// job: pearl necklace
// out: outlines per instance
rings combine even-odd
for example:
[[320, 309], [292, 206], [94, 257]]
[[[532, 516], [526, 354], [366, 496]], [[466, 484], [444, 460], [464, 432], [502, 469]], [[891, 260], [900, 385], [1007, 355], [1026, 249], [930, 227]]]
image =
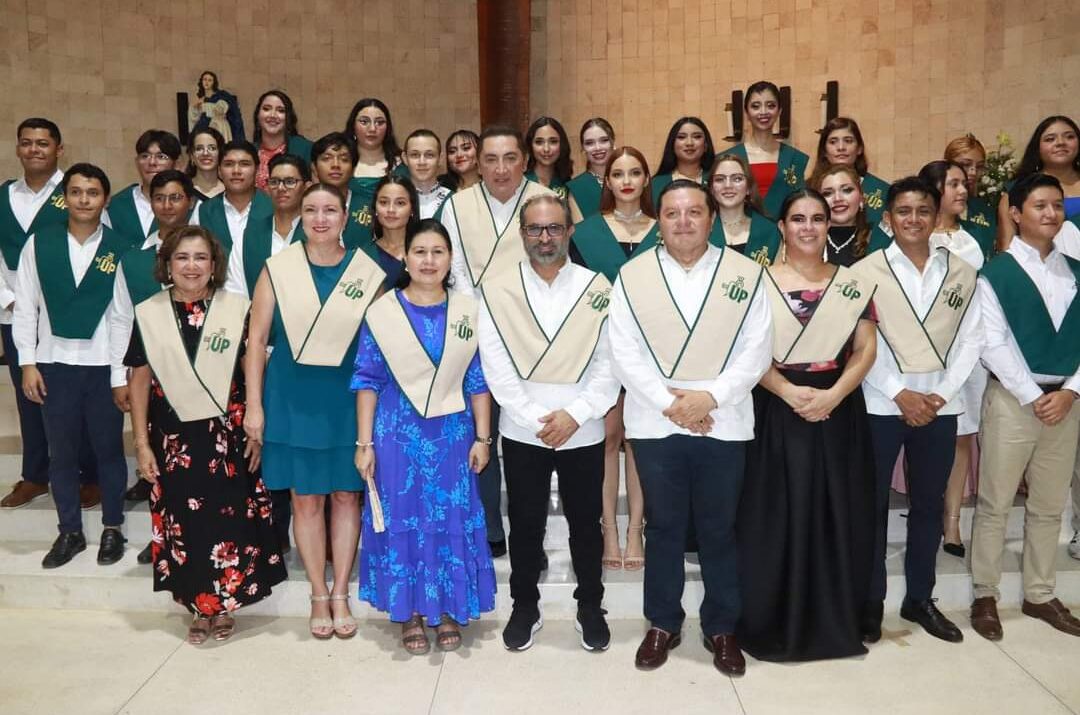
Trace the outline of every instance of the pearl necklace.
[[613, 216], [618, 220], [625, 222], [631, 222], [643, 216], [643, 210], [639, 208], [637, 211], [632, 214], [626, 215], [617, 208], [613, 210]]

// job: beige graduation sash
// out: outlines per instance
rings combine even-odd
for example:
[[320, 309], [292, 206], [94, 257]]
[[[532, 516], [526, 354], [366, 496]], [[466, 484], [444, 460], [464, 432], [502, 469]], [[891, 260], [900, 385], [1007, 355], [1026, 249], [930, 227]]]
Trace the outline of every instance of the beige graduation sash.
[[703, 380], [715, 378], [725, 368], [736, 339], [761, 280], [762, 266], [733, 250], [723, 250], [699, 313], [692, 324], [683, 316], [673, 298], [662, 270], [658, 247], [627, 262], [620, 271], [620, 278], [632, 313], [662, 375], [668, 379], [689, 380]]
[[519, 209], [523, 203], [536, 195], [556, 195], [537, 182], [528, 181], [514, 208], [512, 217], [502, 232], [498, 232], [487, 198], [487, 192], [480, 183], [451, 197], [456, 222], [470, 281], [475, 288], [487, 277], [499, 275], [508, 272], [522, 260], [526, 260], [519, 224]]
[[205, 316], [194, 361], [190, 359], [182, 338], [172, 303], [171, 291], [163, 290], [136, 306], [135, 313], [149, 364], [157, 378], [168, 401], [181, 421], [188, 422], [218, 417], [226, 413], [237, 358], [242, 341], [244, 324], [249, 305], [247, 297], [218, 290], [210, 302]]
[[483, 298], [502, 342], [511, 358], [520, 379], [541, 383], [574, 384], [580, 380], [595, 351], [608, 310], [610, 299], [611, 284], [602, 274], [596, 273], [570, 308], [554, 335], [548, 336], [538, 322], [525, 290], [523, 273], [524, 265], [519, 263], [517, 270], [489, 279], [482, 288]]
[[438, 364], [434, 363], [416, 335], [398, 297], [398, 291], [393, 290], [374, 301], [367, 311], [365, 318], [395, 380], [418, 413], [426, 419], [462, 412], [465, 408], [463, 385], [466, 372], [477, 349], [476, 325], [478, 304], [474, 298], [455, 291], [449, 292], [443, 352]]
[[293, 357], [296, 363], [313, 366], [339, 366], [357, 333], [366, 309], [377, 293], [385, 276], [383, 270], [363, 251], [357, 249], [327, 301], [321, 303], [312, 277], [303, 242], [290, 245], [266, 261], [266, 266]]
[[814, 313], [805, 325], [796, 317], [783, 293], [772, 278], [770, 270], [766, 269], [766, 283], [773, 321], [773, 360], [779, 364], [804, 364], [835, 360], [856, 328], [860, 317], [873, 296], [876, 285], [858, 277], [846, 267], [839, 266], [827, 286]]
[[851, 269], [866, 280], [877, 283], [874, 299], [878, 322], [878, 328], [903, 373], [924, 373], [944, 370], [947, 365], [947, 358], [976, 287], [976, 271], [970, 265], [946, 252], [947, 273], [924, 320], [919, 318], [887, 260], [884, 250], [878, 250], [856, 263]]

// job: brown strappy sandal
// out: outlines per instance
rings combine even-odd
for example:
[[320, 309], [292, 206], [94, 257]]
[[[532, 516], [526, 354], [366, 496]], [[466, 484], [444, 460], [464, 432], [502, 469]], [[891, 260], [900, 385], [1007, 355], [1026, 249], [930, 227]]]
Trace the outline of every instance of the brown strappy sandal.
[[461, 646], [462, 640], [462, 636], [459, 624], [446, 614], [442, 614], [441, 620], [436, 630], [436, 643], [439, 650], [443, 652], [451, 652], [456, 650]]
[[402, 645], [405, 650], [412, 655], [422, 655], [427, 654], [430, 650], [430, 642], [425, 631], [423, 620], [419, 614], [414, 614], [410, 619], [402, 624]]

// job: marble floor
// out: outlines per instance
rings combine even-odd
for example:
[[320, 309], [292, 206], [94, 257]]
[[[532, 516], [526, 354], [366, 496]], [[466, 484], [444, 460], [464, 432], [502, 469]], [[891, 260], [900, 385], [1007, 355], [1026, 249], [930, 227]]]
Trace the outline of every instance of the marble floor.
[[[640, 673], [631, 664], [642, 626], [638, 620], [614, 620], [612, 649], [599, 655], [582, 651], [570, 620], [546, 622], [531, 650], [513, 655], [502, 648], [498, 622], [485, 619], [467, 629], [464, 647], [456, 653], [409, 657], [397, 646], [398, 627], [367, 619], [354, 640], [321, 642], [308, 637], [304, 619], [244, 618], [230, 642], [193, 647], [182, 642], [187, 620], [182, 614], [0, 609], [0, 640], [6, 652], [0, 682], [0, 710], [7, 715], [54, 713], [100, 714], [261, 713], [441, 713], [704, 713], [717, 714], [866, 713], [911, 714], [1017, 713], [1042, 715], [1080, 713], [1080, 638], [1070, 638], [1016, 612], [1003, 612], [1006, 639], [995, 645], [965, 627], [965, 643], [953, 646], [911, 630], [894, 615], [886, 619], [887, 637], [862, 658], [790, 666], [749, 661], [747, 676], [733, 680], [718, 674], [700, 643], [697, 621], [687, 622], [684, 642], [660, 671]], [[962, 613], [950, 614], [963, 624]]]

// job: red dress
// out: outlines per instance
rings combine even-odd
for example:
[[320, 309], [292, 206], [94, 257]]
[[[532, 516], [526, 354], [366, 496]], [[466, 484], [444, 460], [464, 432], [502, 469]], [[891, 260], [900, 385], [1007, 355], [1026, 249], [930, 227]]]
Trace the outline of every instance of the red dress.
[[758, 186], [760, 196], [763, 198], [767, 195], [772, 184], [776, 177], [778, 169], [778, 162], [764, 162], [758, 163], [750, 164], [750, 169]]

